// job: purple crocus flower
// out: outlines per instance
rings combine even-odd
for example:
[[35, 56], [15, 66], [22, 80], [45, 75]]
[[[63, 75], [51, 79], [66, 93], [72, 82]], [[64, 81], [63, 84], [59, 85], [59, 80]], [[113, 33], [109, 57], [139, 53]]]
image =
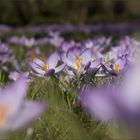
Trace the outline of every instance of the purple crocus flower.
[[20, 79], [15, 82], [14, 82], [6, 87], [0, 91], [0, 136], [8, 132], [11, 132], [19, 129], [24, 127], [33, 121], [33, 120], [38, 118], [43, 112], [45, 108], [45, 106], [44, 102], [37, 102], [29, 101], [24, 99], [26, 95], [27, 91], [28, 85], [25, 78], [20, 78]]
[[63, 62], [67, 64], [68, 67], [69, 65], [69, 69], [70, 68], [79, 72], [85, 71], [84, 70], [89, 68], [90, 67], [91, 59], [91, 54], [92, 56], [91, 50], [87, 48], [87, 49], [82, 50], [81, 48], [77, 47], [76, 48], [74, 47], [72, 48], [71, 48], [68, 50], [66, 55], [62, 55], [62, 58]]
[[112, 64], [112, 68], [114, 71], [114, 72], [118, 74], [119, 73], [125, 68], [126, 64], [126, 59], [124, 58], [119, 58], [119, 59], [115, 61], [116, 62]]
[[101, 65], [103, 69], [107, 71], [109, 74], [113, 75], [117, 75], [122, 73], [126, 71], [127, 69], [127, 64], [126, 59], [124, 56], [123, 58], [119, 58], [114, 62], [111, 63], [109, 67], [107, 64], [102, 63], [102, 65]]
[[34, 38], [30, 38], [30, 39], [24, 36], [20, 37], [14, 36], [12, 37], [7, 41], [11, 44], [16, 44], [24, 46], [30, 48], [36, 44], [36, 40]]
[[58, 54], [58, 53], [55, 52], [49, 56], [48, 59], [44, 61], [38, 58], [33, 58], [33, 60], [29, 61], [29, 66], [30, 66], [32, 70], [35, 74], [36, 75], [40, 77], [49, 76], [55, 73], [57, 73], [64, 69], [65, 65], [66, 64], [62, 64], [58, 66], [58, 61], [59, 63], [60, 58]]
[[0, 61], [1, 63], [5, 63], [13, 61], [14, 58], [12, 54], [12, 49], [11, 49], [5, 44], [0, 42]]
[[55, 34], [51, 33], [51, 37], [52, 36], [49, 40], [49, 43], [54, 46], [56, 47], [60, 47], [64, 41], [64, 38], [59, 36], [59, 34], [57, 34], [53, 33]]
[[20, 38], [19, 41], [20, 44], [29, 48], [33, 46], [33, 44], [34, 46], [36, 42], [34, 38], [30, 38], [30, 39], [24, 36]]
[[15, 81], [22, 77], [27, 78], [29, 77], [29, 72], [25, 72], [23, 73], [15, 71], [11, 72], [10, 71], [9, 77], [10, 79]]
[[76, 47], [82, 46], [81, 45], [81, 44], [72, 40], [67, 42], [66, 41], [62, 43], [61, 47], [61, 51], [65, 53], [71, 48]]

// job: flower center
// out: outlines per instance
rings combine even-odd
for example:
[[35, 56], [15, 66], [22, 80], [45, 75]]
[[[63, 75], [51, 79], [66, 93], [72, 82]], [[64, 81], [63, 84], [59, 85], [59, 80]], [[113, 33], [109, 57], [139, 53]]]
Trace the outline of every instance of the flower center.
[[76, 61], [76, 65], [78, 70], [80, 70], [82, 67], [82, 58], [80, 57], [78, 57]]
[[43, 69], [46, 73], [47, 71], [47, 66], [44, 62]]
[[0, 127], [4, 126], [4, 125], [6, 121], [6, 117], [8, 110], [9, 109], [5, 106], [0, 106]]
[[45, 71], [45, 73], [48, 71], [49, 67], [50, 66], [44, 63], [43, 67], [43, 71]]
[[115, 64], [114, 67], [114, 71], [117, 73], [119, 73], [120, 69], [120, 65], [119, 64]]

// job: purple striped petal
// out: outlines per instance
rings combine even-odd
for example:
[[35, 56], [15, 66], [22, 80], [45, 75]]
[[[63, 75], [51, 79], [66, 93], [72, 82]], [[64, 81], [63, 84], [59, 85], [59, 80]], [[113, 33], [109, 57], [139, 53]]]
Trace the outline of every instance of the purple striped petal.
[[84, 70], [85, 70], [89, 69], [91, 64], [91, 62], [89, 62], [85, 65]]
[[61, 71], [65, 68], [66, 64], [63, 64], [55, 68], [55, 73], [57, 73]]
[[44, 62], [41, 60], [37, 58], [34, 58], [33, 63], [35, 63], [37, 66], [42, 67], [44, 66]]

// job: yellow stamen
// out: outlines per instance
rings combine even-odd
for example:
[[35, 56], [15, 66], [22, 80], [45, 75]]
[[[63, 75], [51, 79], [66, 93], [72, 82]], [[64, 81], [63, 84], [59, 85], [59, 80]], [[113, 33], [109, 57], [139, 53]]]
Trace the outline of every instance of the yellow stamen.
[[44, 62], [43, 70], [46, 72], [47, 72], [47, 66]]
[[82, 67], [82, 61], [81, 57], [78, 57], [76, 61], [76, 65], [78, 70], [80, 70]]
[[0, 127], [4, 126], [4, 125], [6, 121], [6, 117], [8, 110], [9, 109], [5, 106], [0, 106]]
[[120, 69], [120, 65], [119, 64], [115, 64], [114, 67], [114, 71], [117, 73], [119, 73]]

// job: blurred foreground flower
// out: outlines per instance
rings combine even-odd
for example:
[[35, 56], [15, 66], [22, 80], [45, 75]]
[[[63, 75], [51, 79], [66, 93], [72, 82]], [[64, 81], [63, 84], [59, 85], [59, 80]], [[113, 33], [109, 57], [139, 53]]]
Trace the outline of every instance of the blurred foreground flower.
[[82, 101], [83, 105], [92, 115], [96, 117], [96, 119], [106, 122], [120, 122], [129, 130], [133, 137], [139, 138], [140, 118], [140, 85], [139, 87], [140, 79], [140, 74], [139, 76], [140, 70], [140, 62], [139, 62], [131, 68], [129, 70], [124, 77], [122, 81], [120, 81], [120, 86], [118, 86], [107, 88], [100, 89], [94, 88], [88, 89], [82, 94], [83, 96]]
[[7, 87], [0, 91], [0, 137], [9, 132], [12, 132], [19, 129], [19, 128], [23, 128], [30, 123], [35, 119], [36, 119], [42, 114], [45, 109], [45, 106], [44, 102], [36, 102], [25, 100], [24, 98], [26, 95], [28, 86], [25, 78], [20, 78], [20, 79], [13, 83], [7, 86]]

